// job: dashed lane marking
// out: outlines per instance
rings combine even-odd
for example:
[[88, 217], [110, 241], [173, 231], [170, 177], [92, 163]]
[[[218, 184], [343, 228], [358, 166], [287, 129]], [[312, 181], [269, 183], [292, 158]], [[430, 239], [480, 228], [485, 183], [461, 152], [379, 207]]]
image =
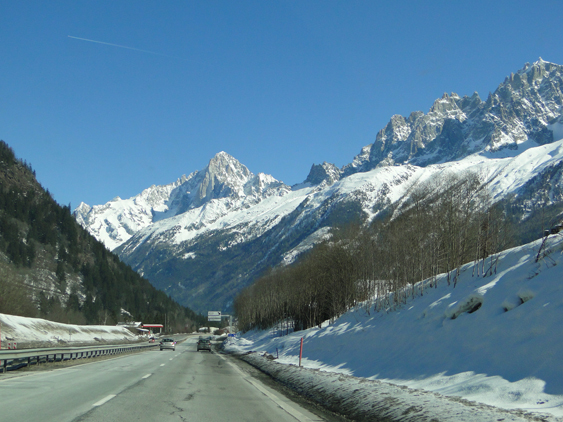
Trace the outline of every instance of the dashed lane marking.
[[117, 396], [115, 395], [109, 395], [107, 396], [101, 400], [97, 402], [92, 405], [94, 407], [100, 406], [104, 404], [115, 397]]

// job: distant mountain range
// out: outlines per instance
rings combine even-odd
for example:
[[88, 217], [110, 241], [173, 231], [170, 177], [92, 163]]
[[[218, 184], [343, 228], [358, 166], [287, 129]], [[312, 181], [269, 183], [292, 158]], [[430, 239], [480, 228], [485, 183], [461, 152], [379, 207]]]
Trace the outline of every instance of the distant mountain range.
[[269, 267], [291, 263], [300, 254], [325, 237], [332, 226], [354, 222], [364, 223], [386, 214], [392, 205], [406, 196], [415, 184], [443, 174], [470, 171], [478, 172], [489, 186], [493, 201], [503, 204], [509, 218], [522, 224], [521, 237], [541, 235], [541, 227], [560, 214], [563, 202], [562, 160], [563, 154], [563, 66], [540, 60], [508, 76], [484, 102], [477, 93], [463, 97], [445, 94], [433, 104], [428, 113], [417, 111], [406, 117], [394, 115], [386, 126], [377, 133], [374, 143], [364, 147], [351, 163], [339, 168], [329, 163], [313, 165], [304, 183], [290, 187], [266, 174], [253, 174], [242, 164], [225, 152], [218, 153], [203, 170], [194, 172], [168, 185], [150, 187], [134, 197], [126, 199], [117, 198], [103, 205], [89, 206], [82, 202], [73, 213], [78, 222], [158, 288], [163, 290], [181, 303], [199, 311], [231, 309], [233, 296]]

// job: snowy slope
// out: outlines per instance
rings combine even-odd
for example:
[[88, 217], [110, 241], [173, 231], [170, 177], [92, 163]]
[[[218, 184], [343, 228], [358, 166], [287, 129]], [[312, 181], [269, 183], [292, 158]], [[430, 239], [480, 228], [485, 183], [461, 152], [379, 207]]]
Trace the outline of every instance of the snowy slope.
[[[473, 263], [465, 264], [458, 286], [448, 285], [445, 276], [441, 277], [437, 288], [425, 288], [423, 296], [417, 296], [396, 311], [366, 313], [365, 304], [344, 314], [332, 324], [279, 337], [279, 331], [249, 332], [226, 345], [227, 350], [234, 352], [258, 351], [280, 356], [277, 362], [298, 365], [300, 337], [304, 337], [303, 362], [304, 367], [373, 379], [464, 398], [508, 409], [522, 409], [563, 416], [563, 367], [561, 356], [563, 343], [563, 236], [557, 235], [550, 238], [547, 245], [549, 255], [535, 263], [541, 240], [502, 253], [496, 274], [482, 278], [473, 273]], [[482, 303], [476, 311], [468, 313], [469, 304]]]

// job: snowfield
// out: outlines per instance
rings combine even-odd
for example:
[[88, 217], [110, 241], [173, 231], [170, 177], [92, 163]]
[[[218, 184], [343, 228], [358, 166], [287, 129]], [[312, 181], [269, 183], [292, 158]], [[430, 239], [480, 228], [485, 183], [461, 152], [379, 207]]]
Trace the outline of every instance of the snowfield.
[[[316, 386], [320, 389], [345, 389], [351, 401], [359, 394], [358, 385], [377, 379], [376, 389], [389, 384], [411, 388], [407, 405], [426, 409], [436, 395], [422, 394], [418, 390], [430, 392], [471, 401], [501, 408], [551, 415], [546, 420], [559, 420], [563, 415], [563, 236], [551, 235], [546, 244], [547, 255], [535, 263], [541, 240], [500, 253], [497, 272], [485, 277], [477, 276], [473, 263], [466, 264], [456, 287], [447, 283], [445, 275], [441, 275], [437, 288], [424, 287], [424, 293], [411, 298], [408, 302], [386, 312], [367, 312], [365, 303], [344, 314], [333, 323], [283, 336], [280, 330], [252, 331], [230, 340], [225, 345], [225, 351], [242, 354], [254, 351], [249, 357], [259, 367], [289, 367], [298, 370], [300, 338], [304, 341], [302, 367], [317, 371], [303, 371], [305, 379], [291, 373], [288, 384]], [[448, 409], [437, 420], [497, 420], [493, 410], [484, 410], [490, 417], [451, 413], [450, 405], [445, 405]], [[422, 413], [413, 414], [413, 420], [425, 420]], [[258, 357], [266, 353], [278, 359], [273, 360]], [[369, 406], [361, 399], [358, 406]], [[485, 269], [491, 264], [488, 259]]]

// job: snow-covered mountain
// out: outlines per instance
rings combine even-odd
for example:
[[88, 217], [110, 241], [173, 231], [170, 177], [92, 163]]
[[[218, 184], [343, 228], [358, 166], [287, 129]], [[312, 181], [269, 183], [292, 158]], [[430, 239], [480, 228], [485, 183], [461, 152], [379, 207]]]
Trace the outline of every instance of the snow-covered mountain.
[[407, 118], [396, 116], [377, 135], [374, 143], [363, 148], [351, 163], [340, 169], [332, 164], [313, 165], [304, 184], [290, 187], [265, 174], [253, 175], [246, 167], [226, 153], [218, 153], [205, 168], [166, 186], [153, 186], [135, 197], [124, 200], [118, 198], [106, 204], [92, 207], [82, 204], [75, 210], [76, 219], [95, 236], [154, 284], [181, 302], [197, 310], [228, 310], [234, 295], [269, 267], [289, 262], [326, 235], [329, 227], [352, 221], [366, 222], [385, 212], [389, 206], [407, 195], [416, 183], [448, 173], [476, 171], [489, 186], [494, 201], [499, 202], [517, 219], [523, 222], [533, 220], [538, 211], [556, 213], [563, 202], [563, 117], [563, 67], [541, 60], [511, 75], [483, 102], [477, 94], [462, 98], [454, 94], [437, 99], [428, 113], [414, 112]]
[[291, 189], [287, 186], [268, 175], [262, 174], [254, 175], [242, 164], [225, 152], [221, 152], [211, 159], [207, 167], [200, 171], [195, 171], [188, 176], [184, 175], [175, 182], [167, 185], [152, 186], [135, 196], [125, 200], [118, 197], [103, 205], [90, 206], [82, 202], [74, 212], [77, 221], [110, 249], [114, 249], [131, 238], [134, 234], [160, 220], [166, 219], [203, 206], [215, 200], [220, 200], [223, 207], [215, 213], [207, 213], [207, 221], [216, 219], [236, 206], [251, 206], [270, 196], [283, 194]]

